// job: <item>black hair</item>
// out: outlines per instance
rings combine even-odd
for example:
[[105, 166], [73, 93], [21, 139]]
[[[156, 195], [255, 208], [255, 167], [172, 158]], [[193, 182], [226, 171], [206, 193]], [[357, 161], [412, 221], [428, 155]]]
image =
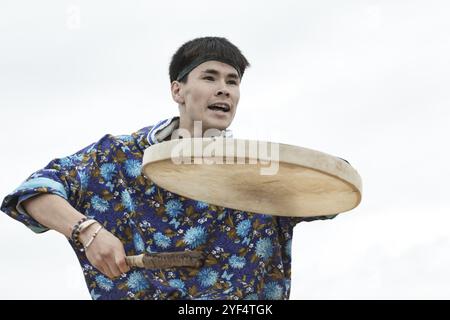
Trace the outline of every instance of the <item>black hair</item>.
[[171, 84], [174, 80], [178, 80], [183, 83], [186, 83], [189, 72], [180, 79], [178, 79], [180, 73], [193, 63], [195, 59], [216, 60], [226, 62], [236, 68], [241, 79], [246, 68], [250, 66], [248, 61], [237, 47], [225, 38], [221, 37], [201, 37], [189, 41], [183, 44], [176, 52], [173, 56], [169, 68], [169, 74]]

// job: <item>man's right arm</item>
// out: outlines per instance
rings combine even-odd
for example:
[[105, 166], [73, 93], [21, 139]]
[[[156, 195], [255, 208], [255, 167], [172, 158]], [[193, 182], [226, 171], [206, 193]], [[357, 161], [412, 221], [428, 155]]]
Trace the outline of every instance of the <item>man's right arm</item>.
[[69, 238], [71, 237], [72, 227], [85, 216], [71, 206], [68, 201], [57, 195], [51, 194], [40, 194], [22, 202], [22, 206], [29, 215], [42, 225], [46, 227], [57, 231]]
[[[19, 221], [36, 233], [42, 233], [52, 228], [70, 238], [73, 226], [84, 216], [83, 206], [93, 170], [97, 170], [97, 155], [110, 145], [110, 135], [105, 135], [101, 140], [68, 157], [54, 159], [45, 167], [35, 172], [16, 189], [6, 196], [1, 205], [0, 209], [11, 217]], [[128, 271], [128, 267], [125, 262], [125, 255], [123, 245], [120, 240], [104, 229], [102, 229], [86, 251], [86, 256], [93, 266], [109, 277], [117, 276], [122, 272]], [[91, 225], [80, 234], [79, 240], [86, 245], [94, 233], [100, 226], [98, 222]]]
[[[73, 226], [81, 219], [85, 216], [71, 206], [69, 202], [60, 196], [52, 194], [41, 194], [28, 199], [22, 202], [22, 206], [30, 216], [43, 226], [58, 231], [70, 239]], [[110, 278], [118, 277], [122, 273], [128, 272], [129, 268], [125, 260], [125, 253], [123, 245], [119, 239], [105, 229], [101, 229], [95, 239], [86, 251], [86, 256], [93, 266]], [[84, 245], [88, 242], [99, 225], [99, 222], [91, 225], [79, 235], [80, 242]]]

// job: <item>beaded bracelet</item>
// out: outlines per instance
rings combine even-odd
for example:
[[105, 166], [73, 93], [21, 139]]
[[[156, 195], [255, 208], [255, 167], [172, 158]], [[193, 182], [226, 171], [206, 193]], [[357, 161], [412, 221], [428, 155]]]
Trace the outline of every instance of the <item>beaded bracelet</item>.
[[79, 240], [80, 229], [80, 225], [84, 222], [88, 220], [87, 217], [84, 217], [78, 221], [72, 228], [72, 231], [70, 239], [78, 246], [82, 246], [82, 245]]

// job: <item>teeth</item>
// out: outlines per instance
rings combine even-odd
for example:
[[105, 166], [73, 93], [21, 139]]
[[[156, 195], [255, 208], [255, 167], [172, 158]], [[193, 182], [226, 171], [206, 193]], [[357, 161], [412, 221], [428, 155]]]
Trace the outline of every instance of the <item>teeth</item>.
[[230, 108], [226, 105], [220, 104], [215, 104], [208, 107], [211, 107], [209, 108], [214, 107], [219, 108], [224, 111], [228, 111], [229, 109]]

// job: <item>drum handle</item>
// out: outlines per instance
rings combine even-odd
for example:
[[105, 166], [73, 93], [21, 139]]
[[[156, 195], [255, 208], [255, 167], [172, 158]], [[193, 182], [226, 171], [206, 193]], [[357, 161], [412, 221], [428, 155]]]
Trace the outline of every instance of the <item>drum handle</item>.
[[132, 267], [136, 267], [148, 269], [158, 269], [178, 267], [191, 267], [198, 268], [203, 265], [204, 255], [202, 252], [196, 251], [184, 251], [180, 252], [171, 252], [149, 253], [125, 257], [128, 266]]
[[130, 267], [135, 267], [144, 268], [144, 265], [143, 260], [144, 254], [139, 254], [141, 255], [127, 256], [125, 257], [127, 265]]

